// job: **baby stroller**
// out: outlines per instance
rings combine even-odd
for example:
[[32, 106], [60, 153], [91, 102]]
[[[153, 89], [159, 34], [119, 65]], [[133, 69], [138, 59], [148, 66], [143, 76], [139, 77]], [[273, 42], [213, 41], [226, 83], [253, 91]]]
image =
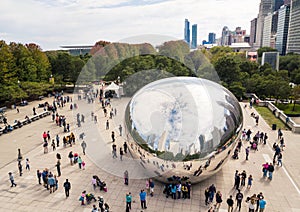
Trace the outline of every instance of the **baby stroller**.
[[90, 194], [86, 194], [86, 201], [88, 205], [93, 199], [95, 202], [97, 201], [95, 197], [92, 193], [88, 193]]

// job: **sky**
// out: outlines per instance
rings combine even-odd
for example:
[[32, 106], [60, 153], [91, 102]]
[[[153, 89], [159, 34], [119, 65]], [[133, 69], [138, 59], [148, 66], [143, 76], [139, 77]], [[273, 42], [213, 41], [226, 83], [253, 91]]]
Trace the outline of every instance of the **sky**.
[[207, 39], [209, 32], [215, 32], [220, 37], [223, 26], [228, 26], [231, 31], [239, 26], [246, 30], [248, 35], [250, 30], [250, 21], [257, 16], [258, 13], [260, 0], [151, 0], [1, 0], [0, 5], [0, 40], [4, 40], [8, 43], [12, 42], [23, 43], [36, 43], [44, 50], [54, 50], [59, 49], [63, 45], [94, 45], [96, 41], [103, 40], [113, 42], [117, 42], [130, 37], [148, 34], [153, 34], [173, 37], [177, 39], [183, 39], [184, 33], [184, 22], [185, 18], [189, 19], [190, 23], [198, 25], [198, 44]]

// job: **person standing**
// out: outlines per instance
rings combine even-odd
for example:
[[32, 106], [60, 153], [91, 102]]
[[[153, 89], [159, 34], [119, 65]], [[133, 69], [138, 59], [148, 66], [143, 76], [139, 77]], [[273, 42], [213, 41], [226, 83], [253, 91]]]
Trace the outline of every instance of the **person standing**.
[[122, 162], [122, 158], [124, 154], [124, 153], [122, 149], [122, 146], [120, 149], [120, 159]]
[[127, 153], [127, 149], [128, 147], [126, 141], [125, 141], [123, 145], [124, 151], [126, 155]]
[[120, 123], [119, 128], [119, 133], [121, 137], [122, 135], [122, 127]]
[[23, 164], [19, 163], [18, 164], [19, 175], [22, 176], [22, 165]]
[[61, 175], [61, 171], [60, 166], [61, 166], [60, 159], [58, 159], [56, 165], [58, 177], [62, 176]]
[[268, 169], [269, 177], [267, 177], [271, 180], [272, 180], [274, 169], [274, 167], [272, 163], [270, 163], [268, 167]]
[[85, 152], [87, 145], [85, 141], [82, 141], [81, 145], [83, 152], [84, 156], [85, 154]]
[[57, 133], [56, 138], [56, 146], [59, 147], [59, 141], [60, 139]]
[[229, 195], [231, 196], [227, 199], [228, 211], [229, 212], [233, 212], [233, 208], [234, 202], [232, 198], [232, 195]]
[[243, 172], [241, 174], [241, 186], [245, 186], [245, 181], [247, 177], [246, 171], [244, 169]]
[[127, 195], [126, 193], [126, 211], [127, 211], [131, 210], [131, 206], [132, 198], [131, 193], [130, 191]]
[[215, 192], [216, 194], [216, 188], [213, 183], [209, 188], [209, 200], [212, 204], [214, 197]]
[[128, 185], [128, 183], [129, 175], [127, 170], [125, 170], [124, 175], [124, 182], [125, 180], [124, 184], [127, 185]]
[[114, 143], [112, 146], [112, 150], [113, 158], [117, 158], [117, 153], [116, 146]]
[[250, 149], [249, 145], [245, 150], [246, 152], [246, 160], [248, 160]]
[[106, 123], [106, 130], [109, 130], [109, 120], [107, 120]]
[[41, 178], [42, 174], [38, 169], [37, 172], [38, 183], [41, 185]]
[[82, 160], [80, 156], [79, 156], [77, 161], [78, 163], [79, 169], [81, 169], [82, 164]]
[[68, 180], [67, 178], [63, 185], [64, 186], [66, 198], [69, 197], [69, 192], [71, 188], [71, 185], [69, 181]]
[[26, 158], [26, 168], [25, 169], [30, 171], [30, 162], [28, 158]]
[[16, 188], [17, 184], [14, 182], [14, 178], [12, 173], [11, 172], [7, 173], [9, 174], [9, 179], [11, 183], [11, 187], [15, 186]]
[[74, 155], [73, 155], [72, 151], [70, 151], [68, 156], [70, 161], [70, 164], [73, 165], [73, 159]]
[[93, 205], [93, 207], [92, 212], [98, 212], [99, 211], [96, 206], [97, 205]]
[[280, 152], [277, 157], [277, 164], [279, 167], [279, 163], [281, 167], [282, 165], [282, 153]]
[[259, 201], [259, 209], [260, 207], [259, 212], [263, 212], [265, 208], [266, 202], [264, 199], [264, 197], [262, 196]]
[[[153, 180], [151, 179], [149, 179], [149, 182], [150, 194], [152, 198], [154, 194], [154, 185], [155, 187]], [[179, 189], [177, 191], [181, 193], [181, 183], [180, 186], [180, 192]]]
[[248, 178], [247, 189], [250, 189], [252, 185], [253, 179], [252, 175], [251, 174]]
[[205, 190], [205, 205], [208, 205], [209, 203], [209, 188], [208, 186]]
[[238, 207], [240, 212], [241, 209], [241, 204], [243, 199], [243, 195], [240, 191], [239, 189], [237, 195], [236, 193], [237, 207]]
[[222, 195], [220, 191], [219, 190], [216, 194], [216, 203], [215, 207], [218, 211], [222, 202]]
[[112, 142], [115, 142], [115, 135], [113, 130], [111, 134]]
[[52, 141], [51, 145], [53, 149], [54, 152], [56, 149], [55, 142], [53, 138]]
[[147, 195], [145, 191], [143, 190], [142, 189], [140, 193], [140, 197], [141, 205], [142, 209], [147, 209], [146, 202], [146, 197]]

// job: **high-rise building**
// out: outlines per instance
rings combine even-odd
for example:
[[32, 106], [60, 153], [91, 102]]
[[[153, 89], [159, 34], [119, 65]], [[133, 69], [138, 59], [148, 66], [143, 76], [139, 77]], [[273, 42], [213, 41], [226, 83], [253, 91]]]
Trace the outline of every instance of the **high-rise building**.
[[216, 42], [216, 34], [211, 32], [210, 34], [209, 32], [208, 38], [208, 42], [212, 44], [215, 44]]
[[253, 46], [253, 45], [256, 41], [256, 36], [257, 22], [257, 18], [255, 18], [251, 21], [250, 34], [250, 41], [249, 43], [252, 48]]
[[287, 42], [288, 32], [289, 24], [290, 10], [290, 6], [288, 5], [283, 5], [278, 11], [278, 22], [277, 31], [275, 48], [277, 49], [280, 55], [284, 55], [286, 54]]
[[185, 22], [184, 35], [184, 39], [188, 44], [189, 46], [190, 44], [190, 23], [187, 18], [186, 20], [185, 18]]
[[273, 12], [273, 9], [272, 4], [273, 0], [261, 0], [258, 17], [257, 16], [257, 20], [256, 37], [254, 47], [257, 48], [263, 47], [262, 46], [263, 33], [264, 25], [264, 19], [269, 13]]
[[273, 11], [275, 11], [279, 10], [280, 7], [284, 4], [284, 0], [273, 0]]
[[275, 43], [277, 30], [278, 20], [278, 11], [274, 11], [276, 12], [270, 13], [264, 18], [263, 39], [262, 44], [263, 47], [266, 47], [264, 46], [268, 47], [275, 48]]
[[221, 42], [221, 46], [226, 46], [231, 45], [231, 37], [229, 29], [227, 26], [224, 26], [222, 30]]
[[192, 49], [196, 49], [197, 47], [197, 24], [193, 24], [192, 27], [192, 38], [191, 47]]
[[232, 37], [232, 42], [235, 43], [240, 43], [244, 42], [244, 37], [246, 34], [246, 30], [242, 30], [241, 27], [236, 27], [235, 31], [231, 33]]
[[290, 14], [291, 12], [290, 18], [290, 22], [288, 36], [287, 53], [292, 52], [300, 54], [300, 11], [300, 0], [293, 0], [291, 1], [291, 5]]

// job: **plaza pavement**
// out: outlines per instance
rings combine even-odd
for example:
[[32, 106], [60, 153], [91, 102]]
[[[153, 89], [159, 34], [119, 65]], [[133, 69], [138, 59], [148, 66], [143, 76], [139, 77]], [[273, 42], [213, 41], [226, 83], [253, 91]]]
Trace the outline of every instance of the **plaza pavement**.
[[[110, 141], [111, 130], [104, 129], [106, 119], [98, 103], [94, 103], [92, 107], [98, 117], [98, 124], [91, 123], [90, 111], [83, 110], [86, 116], [86, 122], [78, 130], [73, 119], [77, 112], [73, 113], [69, 108], [69, 103], [66, 107], [58, 109], [59, 114], [67, 115], [67, 123], [71, 123], [71, 130], [76, 132], [77, 143], [71, 147], [63, 148], [61, 144], [54, 153], [49, 145], [49, 154], [43, 154], [42, 139], [42, 132], [49, 130], [53, 139], [57, 132], [60, 136], [62, 145], [62, 135], [67, 135], [62, 128], [56, 126], [52, 121], [50, 116], [39, 120], [7, 134], [0, 136], [0, 211], [91, 211], [92, 205], [81, 206], [78, 200], [82, 190], [93, 193], [97, 196], [103, 196], [113, 212], [125, 211], [125, 194], [130, 191], [133, 196], [132, 211], [141, 211], [138, 192], [145, 187], [145, 180], [129, 180], [129, 186], [123, 185], [123, 179], [120, 175], [125, 169], [129, 168], [129, 179], [135, 167], [125, 167], [129, 156], [125, 156], [122, 162], [118, 159], [112, 159], [110, 153], [111, 146]], [[244, 198], [258, 192], [263, 192], [267, 202], [266, 211], [292, 212], [300, 211], [300, 193], [299, 189], [300, 181], [300, 163], [298, 158], [300, 153], [300, 135], [294, 134], [289, 131], [284, 131], [286, 147], [283, 153], [283, 168], [276, 167], [272, 182], [262, 178], [261, 164], [273, 157], [273, 152], [270, 148], [277, 137], [277, 131], [272, 131], [268, 125], [260, 118], [259, 126], [255, 127], [255, 120], [249, 116], [255, 109], [243, 109], [244, 117], [244, 128], [249, 128], [255, 133], [259, 130], [269, 134], [268, 145], [259, 145], [259, 151], [255, 152], [251, 151], [249, 157], [249, 161], [245, 161], [245, 153], [244, 149], [247, 145], [245, 141], [238, 161], [230, 159], [218, 173], [210, 178], [192, 187], [191, 199], [185, 199], [173, 200], [164, 196], [162, 183], [155, 182], [155, 193], [154, 197], [147, 196], [147, 211], [164, 211], [168, 212], [191, 211], [207, 211], [208, 207], [204, 206], [204, 189], [213, 183], [223, 195], [223, 202], [219, 211], [227, 211], [226, 199], [231, 195], [236, 196], [233, 187], [235, 170], [247, 170], [247, 175], [252, 174], [254, 179], [251, 191], [243, 188]], [[59, 151], [62, 156], [62, 175], [59, 179], [59, 188], [55, 193], [51, 194], [37, 183], [36, 170], [48, 168], [56, 175], [56, 155]], [[110, 128], [115, 130], [118, 136], [117, 126], [122, 122], [124, 107], [128, 99], [124, 98], [120, 100], [112, 100], [112, 106], [117, 108], [118, 113], [111, 123]], [[25, 115], [32, 114], [32, 107], [44, 101], [31, 102], [28, 106], [21, 107], [18, 115], [14, 109], [7, 112], [8, 120], [23, 119]], [[80, 170], [77, 165], [71, 166], [67, 156], [70, 150], [79, 153], [86, 163], [86, 170]], [[25, 170], [25, 160], [23, 160], [23, 177], [18, 177], [17, 158], [17, 148], [21, 148], [23, 159], [29, 158], [31, 162], [31, 171]], [[98, 190], [93, 191], [91, 183], [91, 177], [96, 174], [107, 183], [108, 189], [107, 193]], [[108, 142], [102, 145], [107, 151], [98, 150], [104, 155], [105, 161], [97, 161], [97, 157], [91, 157], [91, 154], [97, 154], [97, 149], [89, 148], [93, 142], [103, 142], [104, 139]], [[78, 134], [86, 130], [87, 155], [83, 156], [78, 138]], [[67, 177], [72, 185], [70, 197], [66, 200], [62, 185]], [[8, 176], [9, 171], [13, 171], [17, 187], [11, 188]], [[90, 124], [96, 125], [99, 131], [92, 133], [88, 132]], [[118, 147], [123, 143], [124, 137], [116, 136], [116, 142]], [[112, 174], [102, 170], [120, 170], [120, 172]], [[242, 211], [248, 211], [247, 204], [243, 201]], [[84, 108], [83, 99], [79, 106]], [[47, 100], [52, 102], [52, 98]]]

